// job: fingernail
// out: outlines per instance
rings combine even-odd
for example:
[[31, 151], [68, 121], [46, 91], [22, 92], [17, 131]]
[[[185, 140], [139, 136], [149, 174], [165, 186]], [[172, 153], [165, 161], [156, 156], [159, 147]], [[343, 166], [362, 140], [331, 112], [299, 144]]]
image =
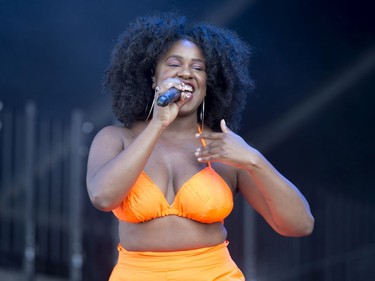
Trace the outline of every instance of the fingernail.
[[185, 98], [188, 99], [190, 99], [192, 95], [189, 91], [188, 93], [185, 94]]

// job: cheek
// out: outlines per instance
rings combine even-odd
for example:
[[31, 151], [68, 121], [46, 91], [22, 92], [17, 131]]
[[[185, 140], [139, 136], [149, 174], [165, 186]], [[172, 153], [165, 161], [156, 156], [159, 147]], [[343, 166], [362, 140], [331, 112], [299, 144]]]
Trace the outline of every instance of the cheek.
[[199, 77], [199, 81], [198, 79], [200, 85], [206, 87], [207, 85], [207, 79], [206, 75], [201, 75], [203, 76]]
[[155, 76], [156, 83], [161, 83], [163, 81], [167, 79], [175, 76], [175, 71], [171, 70], [167, 71], [169, 70], [162, 70], [158, 72]]

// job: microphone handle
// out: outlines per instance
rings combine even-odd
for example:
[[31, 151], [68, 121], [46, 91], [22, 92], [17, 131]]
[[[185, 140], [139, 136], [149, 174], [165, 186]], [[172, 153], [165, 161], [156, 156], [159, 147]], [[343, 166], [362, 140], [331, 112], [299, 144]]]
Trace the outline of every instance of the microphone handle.
[[157, 101], [157, 105], [163, 107], [167, 106], [172, 103], [178, 100], [179, 100], [181, 92], [181, 91], [173, 87], [169, 89], [164, 93], [158, 97]]

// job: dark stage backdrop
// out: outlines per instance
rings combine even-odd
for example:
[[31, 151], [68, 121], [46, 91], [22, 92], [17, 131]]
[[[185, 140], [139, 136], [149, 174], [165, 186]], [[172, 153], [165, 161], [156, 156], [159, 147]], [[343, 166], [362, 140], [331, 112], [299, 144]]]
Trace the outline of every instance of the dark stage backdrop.
[[[244, 139], [257, 148], [306, 195], [316, 220], [314, 234], [301, 239], [287, 238], [277, 235], [239, 197], [234, 211], [226, 222], [233, 257], [250, 280], [272, 280], [298, 281], [375, 280], [373, 265], [375, 257], [375, 160], [374, 99], [375, 83], [375, 23], [371, 1], [311, 1], [209, 0], [176, 1], [150, 0], [128, 1], [94, 1], [1, 0], [0, 5], [0, 216], [0, 278], [11, 275], [14, 281], [23, 276], [43, 275], [51, 280], [84, 280], [106, 280], [116, 258], [116, 222], [110, 213], [102, 213], [94, 209], [88, 200], [84, 180], [87, 151], [92, 138], [101, 127], [115, 122], [111, 112], [110, 97], [101, 92], [101, 79], [109, 60], [110, 53], [120, 33], [136, 16], [155, 11], [177, 10], [191, 18], [210, 22], [231, 28], [252, 46], [251, 72], [255, 82], [255, 89], [249, 94], [240, 133]], [[36, 223], [30, 226], [26, 222], [29, 217]]]

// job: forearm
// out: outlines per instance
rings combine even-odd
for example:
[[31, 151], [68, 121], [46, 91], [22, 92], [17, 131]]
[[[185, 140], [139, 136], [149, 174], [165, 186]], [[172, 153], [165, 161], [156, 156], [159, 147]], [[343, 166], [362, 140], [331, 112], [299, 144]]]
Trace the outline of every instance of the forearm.
[[251, 157], [249, 157], [250, 161], [247, 163], [246, 168], [257, 188], [262, 195], [268, 207], [270, 218], [274, 224], [273, 226], [277, 232], [283, 235], [290, 236], [302, 236], [310, 234], [313, 228], [314, 222], [308, 203], [305, 198], [295, 186], [283, 176], [258, 152], [254, 150]]
[[283, 235], [292, 236], [301, 236], [309, 234], [312, 230], [314, 223], [307, 201], [297, 188], [279, 173], [265, 158], [262, 154], [245, 142], [242, 138], [231, 131], [226, 125], [225, 121], [221, 119], [221, 124], [222, 133], [204, 133], [198, 136], [209, 142], [205, 147], [199, 147], [195, 154], [199, 162], [220, 162], [238, 168], [237, 179], [237, 185], [240, 191], [250, 205], [254, 207], [267, 221], [276, 231]]
[[94, 206], [103, 211], [109, 211], [117, 207], [129, 191], [143, 169], [157, 142], [164, 129], [164, 128], [155, 122], [151, 121], [147, 127], [126, 147], [116, 156], [101, 167], [87, 179], [91, 201], [93, 202]]

